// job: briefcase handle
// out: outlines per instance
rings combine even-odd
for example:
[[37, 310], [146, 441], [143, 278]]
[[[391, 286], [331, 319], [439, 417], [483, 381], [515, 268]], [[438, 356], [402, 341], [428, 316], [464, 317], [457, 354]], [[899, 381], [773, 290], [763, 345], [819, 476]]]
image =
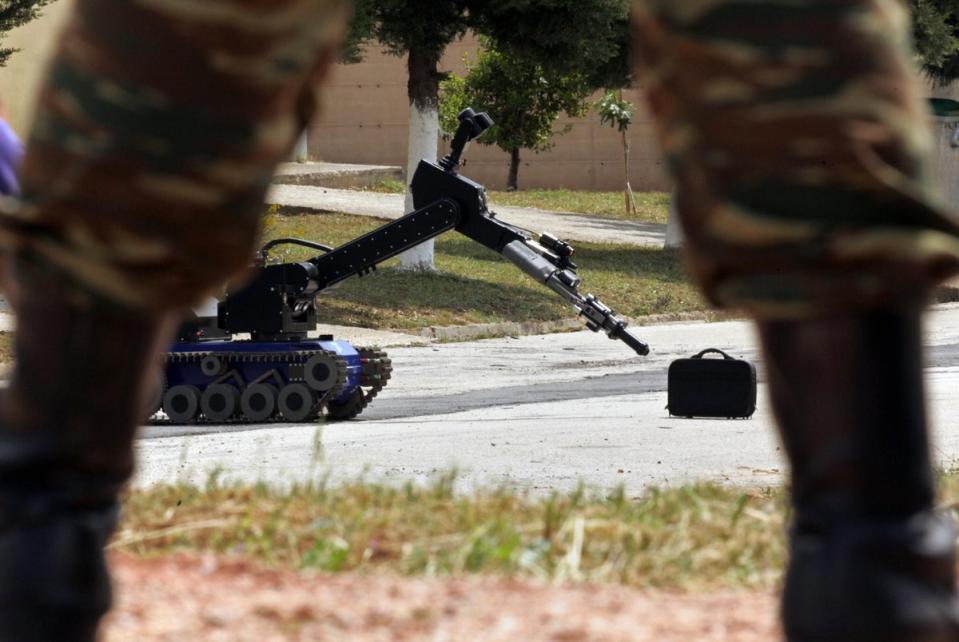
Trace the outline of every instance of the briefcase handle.
[[694, 359], [699, 359], [703, 358], [706, 354], [717, 354], [721, 355], [724, 359], [729, 360], [734, 360], [733, 358], [721, 350], [713, 348], [709, 348], [692, 357]]

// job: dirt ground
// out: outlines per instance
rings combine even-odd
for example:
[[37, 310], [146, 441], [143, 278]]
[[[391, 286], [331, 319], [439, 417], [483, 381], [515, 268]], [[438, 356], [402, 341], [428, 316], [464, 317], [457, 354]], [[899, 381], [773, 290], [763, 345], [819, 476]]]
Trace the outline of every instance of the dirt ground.
[[245, 562], [207, 556], [184, 556], [146, 561], [118, 555], [113, 560], [118, 604], [107, 623], [104, 642], [222, 642], [271, 642], [304, 641], [397, 642], [417, 641], [444, 642], [578, 642], [582, 641], [629, 642], [768, 642], [778, 639], [774, 596], [767, 593], [729, 593], [699, 594], [640, 591], [620, 587], [575, 585], [556, 586], [494, 578], [432, 579], [352, 575], [324, 576], [261, 568]]

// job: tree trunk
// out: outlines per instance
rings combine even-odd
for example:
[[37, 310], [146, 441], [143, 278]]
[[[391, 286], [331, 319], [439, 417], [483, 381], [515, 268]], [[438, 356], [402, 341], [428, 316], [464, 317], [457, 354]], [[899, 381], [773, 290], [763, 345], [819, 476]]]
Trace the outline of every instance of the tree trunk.
[[510, 163], [507, 187], [507, 191], [516, 191], [518, 188], [518, 173], [521, 161], [520, 154], [520, 149], [517, 148], [510, 151]]
[[[430, 56], [425, 56], [415, 50], [409, 52], [408, 65], [409, 76], [408, 85], [408, 95], [410, 103], [407, 172], [407, 191], [405, 203], [405, 209], [407, 213], [414, 210], [413, 198], [409, 186], [419, 162], [424, 159], [433, 162], [437, 161], [437, 148], [439, 136], [439, 124], [438, 105], [439, 85], [438, 60]], [[400, 269], [413, 270], [434, 270], [434, 241], [428, 240], [400, 255]]]
[[683, 246], [685, 237], [680, 223], [677, 206], [677, 195], [675, 189], [671, 196], [665, 241], [664, 245], [665, 249], [677, 249]]
[[623, 129], [622, 134], [622, 138], [624, 154], [625, 193], [624, 191], [625, 203], [625, 210], [627, 214], [634, 214], [637, 210], [634, 197], [630, 183], [630, 146], [627, 131]]
[[[635, 214], [637, 211], [634, 195], [630, 183], [630, 145], [628, 135], [628, 127], [621, 130], [624, 155], [625, 193], [625, 210], [627, 214]], [[623, 103], [623, 90], [619, 89], [619, 101]]]
[[297, 140], [292, 155], [294, 161], [298, 163], [305, 163], [308, 159], [308, 131], [306, 128]]

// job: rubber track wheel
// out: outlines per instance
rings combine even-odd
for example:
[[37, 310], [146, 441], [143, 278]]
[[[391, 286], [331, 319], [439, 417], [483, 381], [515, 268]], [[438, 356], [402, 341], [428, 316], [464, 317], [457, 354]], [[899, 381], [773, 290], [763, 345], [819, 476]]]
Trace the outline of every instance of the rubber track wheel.
[[314, 414], [315, 398], [311, 390], [306, 384], [297, 382], [284, 386], [279, 395], [278, 404], [280, 414], [287, 420], [293, 422], [301, 422], [310, 419]]
[[243, 414], [246, 419], [253, 422], [260, 422], [265, 421], [272, 417], [277, 407], [279, 393], [275, 386], [264, 383], [255, 383], [247, 386], [240, 397], [240, 406]]
[[304, 373], [303, 377], [308, 386], [313, 390], [320, 392], [324, 392], [330, 390], [336, 383], [338, 379], [339, 369], [339, 365], [335, 357], [331, 355], [322, 353], [314, 355], [308, 359], [304, 366]]
[[223, 373], [225, 369], [222, 357], [215, 355], [207, 355], [202, 358], [200, 362], [200, 367], [201, 371], [205, 376], [214, 377]]
[[212, 384], [205, 389], [200, 400], [201, 410], [208, 420], [216, 422], [226, 422], [234, 416], [239, 407], [240, 393], [236, 388], [228, 384]]
[[336, 404], [330, 403], [327, 408], [328, 412], [328, 418], [337, 421], [344, 421], [352, 419], [359, 415], [365, 407], [364, 400], [365, 402], [363, 390], [357, 387], [347, 400], [341, 404]]
[[183, 424], [191, 423], [195, 420], [200, 405], [201, 391], [194, 385], [180, 384], [172, 387], [164, 394], [162, 407], [171, 422]]

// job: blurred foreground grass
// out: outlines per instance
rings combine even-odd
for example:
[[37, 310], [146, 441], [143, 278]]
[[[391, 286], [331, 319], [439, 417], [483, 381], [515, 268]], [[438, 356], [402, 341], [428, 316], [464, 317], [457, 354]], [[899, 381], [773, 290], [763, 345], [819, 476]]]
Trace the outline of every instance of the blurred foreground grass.
[[[221, 484], [213, 477], [205, 489], [179, 484], [129, 492], [121, 525], [111, 547], [142, 556], [157, 556], [179, 551], [214, 552], [250, 558], [269, 565], [334, 572], [380, 572], [435, 576], [476, 573], [550, 580], [588, 581], [646, 587], [704, 590], [724, 588], [773, 588], [779, 583], [785, 559], [784, 537], [788, 514], [784, 488], [752, 489], [699, 482], [674, 488], [652, 488], [639, 497], [628, 497], [621, 489], [605, 494], [582, 489], [539, 497], [504, 488], [465, 493], [455, 491], [456, 473], [436, 477], [430, 484], [394, 486], [360, 480], [338, 485], [319, 484], [279, 490], [268, 487]], [[959, 503], [959, 472], [941, 474], [940, 504], [954, 510]]]
[[701, 483], [673, 489], [653, 489], [637, 500], [619, 490], [604, 496], [582, 490], [537, 497], [506, 489], [463, 494], [454, 492], [455, 474], [439, 477], [427, 486], [406, 485], [397, 487], [359, 481], [337, 486], [318, 485], [277, 491], [264, 486], [231, 486], [214, 482], [204, 489], [185, 486], [164, 486], [130, 493], [126, 500], [124, 518], [112, 547], [145, 557], [181, 551], [210, 551], [252, 558], [267, 564], [327, 571], [382, 571], [413, 575], [484, 573], [552, 580], [607, 582], [636, 586], [699, 589], [718, 587], [770, 587], [778, 581], [784, 554], [782, 539], [784, 508], [781, 490], [746, 490]]

